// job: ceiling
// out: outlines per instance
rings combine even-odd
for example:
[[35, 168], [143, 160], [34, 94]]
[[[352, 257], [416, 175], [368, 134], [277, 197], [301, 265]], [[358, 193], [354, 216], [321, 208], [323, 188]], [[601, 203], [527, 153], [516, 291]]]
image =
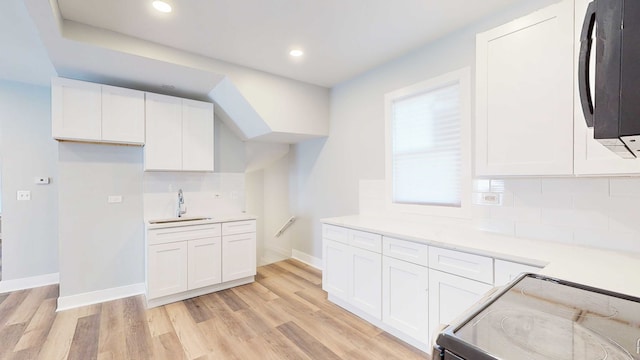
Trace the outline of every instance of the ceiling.
[[2, 44], [2, 51], [0, 51], [0, 79], [43, 85], [48, 85], [51, 77], [55, 76], [56, 72], [39, 37], [36, 29], [23, 3], [16, 0], [3, 1], [3, 8], [0, 12], [0, 44]]
[[[481, 18], [522, 0], [321, 0], [172, 0], [174, 11], [168, 14], [159, 13], [152, 8], [150, 0], [57, 0], [62, 21], [82, 24], [211, 58], [326, 87], [330, 87], [349, 79]], [[305, 56], [293, 58], [287, 54], [294, 46], [305, 50]]]

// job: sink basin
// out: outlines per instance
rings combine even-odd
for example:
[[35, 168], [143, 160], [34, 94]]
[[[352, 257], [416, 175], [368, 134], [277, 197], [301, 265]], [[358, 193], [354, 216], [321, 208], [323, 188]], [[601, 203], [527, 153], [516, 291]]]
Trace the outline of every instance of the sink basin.
[[159, 219], [155, 220], [149, 220], [149, 224], [156, 224], [175, 223], [181, 222], [196, 221], [207, 220], [211, 220], [211, 218], [209, 217], [180, 217], [178, 218]]

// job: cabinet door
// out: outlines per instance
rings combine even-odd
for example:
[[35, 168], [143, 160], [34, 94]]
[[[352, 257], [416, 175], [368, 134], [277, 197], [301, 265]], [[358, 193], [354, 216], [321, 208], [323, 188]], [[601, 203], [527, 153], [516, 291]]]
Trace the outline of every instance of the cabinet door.
[[188, 241], [188, 286], [189, 290], [207, 286], [221, 283], [222, 279], [221, 250], [221, 237], [214, 237]]
[[476, 175], [486, 176], [503, 175], [568, 175], [573, 173], [573, 90], [574, 86], [573, 67], [573, 30], [574, 24], [573, 1], [565, 0], [499, 27], [477, 35], [476, 122]]
[[213, 104], [191, 100], [183, 99], [183, 112], [182, 123], [183, 127], [182, 140], [182, 169], [193, 171], [214, 171], [214, 123]]
[[440, 325], [445, 325], [449, 324], [482, 298], [485, 293], [492, 289], [491, 285], [434, 270], [429, 270], [429, 339], [433, 339], [433, 333], [439, 329]]
[[145, 170], [182, 170], [182, 99], [168, 96], [146, 93], [145, 107], [146, 113], [145, 117], [146, 139], [144, 150], [144, 160]]
[[353, 247], [351, 247], [350, 262], [351, 268], [349, 290], [349, 302], [356, 307], [373, 316], [378, 319], [382, 319], [382, 258], [381, 254]]
[[52, 80], [52, 134], [54, 138], [59, 139], [101, 141], [101, 85], [93, 83], [60, 78], [56, 78]]
[[[594, 139], [593, 128], [588, 128], [585, 123], [585, 119], [580, 102], [578, 82], [576, 80], [574, 96], [576, 100], [574, 106], [574, 135], [575, 139], [574, 172], [578, 175], [626, 174], [635, 174], [640, 173], [640, 159], [624, 159], [609, 150]], [[577, 78], [578, 66], [578, 58], [580, 50], [580, 38], [583, 22], [587, 7], [592, 0], [575, 0], [575, 69]], [[591, 74], [595, 74], [595, 53], [596, 47], [594, 43], [591, 63], [592, 67]], [[592, 84], [594, 79], [592, 76]]]
[[187, 265], [188, 259], [187, 242], [177, 242], [166, 244], [148, 246], [147, 283], [147, 294], [148, 298], [156, 298], [188, 290], [188, 282]]
[[222, 252], [224, 255], [222, 262], [222, 281], [225, 282], [256, 275], [256, 233], [246, 233], [248, 234], [227, 235], [222, 237], [223, 241], [222, 246]]
[[102, 141], [118, 143], [133, 144], [144, 144], [145, 138], [145, 115], [144, 92], [135, 90], [102, 85]]
[[349, 278], [348, 274], [351, 272], [350, 259], [350, 247], [343, 243], [324, 238], [323, 241], [323, 259], [322, 286], [323, 290], [332, 295], [343, 300], [348, 300], [349, 292]]
[[505, 285], [514, 279], [522, 273], [526, 272], [531, 273], [538, 273], [542, 268], [529, 265], [496, 259], [495, 262], [495, 279], [494, 286], [500, 286]]
[[428, 302], [428, 268], [407, 262], [383, 256], [383, 315], [382, 319], [385, 323], [426, 344], [429, 343]]

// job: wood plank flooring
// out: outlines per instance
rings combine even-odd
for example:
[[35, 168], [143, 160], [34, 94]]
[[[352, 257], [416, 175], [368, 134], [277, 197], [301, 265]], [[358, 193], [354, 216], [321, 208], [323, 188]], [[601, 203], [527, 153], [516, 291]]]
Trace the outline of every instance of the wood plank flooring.
[[295, 260], [287, 260], [259, 268], [255, 283], [147, 310], [142, 296], [128, 298], [56, 313], [57, 285], [0, 294], [0, 359], [97, 359], [104, 360], [127, 359], [243, 359], [426, 359], [428, 355], [402, 342], [328, 301], [326, 294], [321, 288], [321, 272]]

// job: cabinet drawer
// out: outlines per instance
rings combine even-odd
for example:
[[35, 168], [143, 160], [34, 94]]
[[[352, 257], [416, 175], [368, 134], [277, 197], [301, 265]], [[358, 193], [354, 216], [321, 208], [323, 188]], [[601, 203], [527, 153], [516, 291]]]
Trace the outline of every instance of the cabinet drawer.
[[332, 225], [323, 225], [323, 238], [335, 241], [342, 242], [340, 243], [348, 244], [348, 237], [349, 229]]
[[428, 253], [429, 263], [429, 267], [435, 269], [452, 274], [458, 275], [463, 277], [480, 281], [489, 284], [493, 284], [493, 259], [488, 257], [472, 254], [435, 247], [429, 247]]
[[205, 225], [199, 225], [158, 229], [148, 230], [148, 245], [168, 243], [178, 241], [203, 239], [204, 238], [217, 237], [221, 236], [221, 228], [220, 224], [209, 224]]
[[428, 266], [428, 246], [425, 244], [421, 244], [404, 240], [387, 237], [383, 237], [383, 247], [382, 249], [383, 255], [397, 259], [407, 261], [419, 265]]
[[349, 244], [352, 246], [363, 249], [372, 251], [378, 253], [382, 253], [382, 236], [378, 234], [355, 230], [349, 230]]
[[239, 221], [222, 223], [222, 235], [226, 235], [247, 233], [256, 232], [256, 220], [248, 220], [246, 221]]
[[542, 268], [529, 265], [501, 260], [495, 259], [495, 286], [501, 286], [506, 284], [517, 277], [520, 273], [527, 272], [535, 273], [539, 272]]

